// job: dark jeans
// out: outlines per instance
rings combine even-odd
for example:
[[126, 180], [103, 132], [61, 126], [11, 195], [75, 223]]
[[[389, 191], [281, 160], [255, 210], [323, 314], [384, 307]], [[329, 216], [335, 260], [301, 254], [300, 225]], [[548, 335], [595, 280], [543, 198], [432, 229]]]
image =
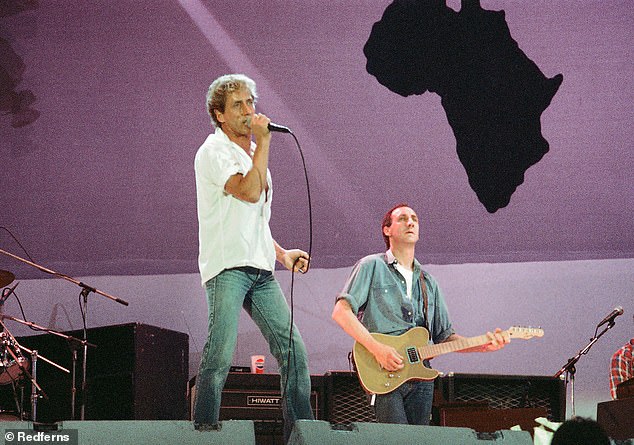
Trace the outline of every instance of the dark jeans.
[[410, 381], [403, 384], [395, 390], [387, 394], [380, 395], [376, 395], [375, 402], [375, 411], [378, 423], [391, 423], [417, 425], [429, 425], [432, 407], [434, 387], [434, 380], [430, 381]]

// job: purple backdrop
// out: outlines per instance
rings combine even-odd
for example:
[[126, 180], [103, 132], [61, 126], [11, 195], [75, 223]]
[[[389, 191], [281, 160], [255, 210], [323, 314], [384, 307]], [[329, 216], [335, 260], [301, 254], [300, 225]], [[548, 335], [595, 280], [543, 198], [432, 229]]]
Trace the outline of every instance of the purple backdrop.
[[[457, 158], [454, 138], [436, 94], [404, 98], [390, 92], [366, 72], [362, 47], [388, 2], [360, 1], [336, 2], [325, 8], [321, 2], [243, 2], [182, 0], [93, 2], [81, 5], [65, 2], [41, 2], [34, 8], [0, 18], [1, 35], [26, 65], [17, 88], [33, 91], [40, 117], [30, 125], [13, 129], [9, 116], [0, 116], [0, 153], [2, 160], [0, 183], [0, 224], [10, 229], [39, 263], [72, 275], [151, 274], [195, 272], [197, 248], [193, 155], [211, 128], [203, 106], [206, 87], [219, 74], [241, 70], [253, 76], [260, 86], [259, 110], [293, 129], [302, 144], [309, 172], [314, 219], [314, 268], [349, 266], [359, 257], [383, 247], [377, 222], [391, 204], [405, 199], [421, 214], [425, 261], [439, 263], [498, 262], [612, 258], [632, 258], [634, 247], [634, 189], [632, 180], [633, 12], [627, 1], [560, 2], [482, 1], [486, 9], [504, 9], [513, 38], [548, 77], [562, 71], [566, 79], [542, 118], [543, 133], [552, 148], [539, 164], [530, 168], [507, 208], [490, 215], [478, 201]], [[284, 246], [308, 247], [307, 199], [299, 155], [289, 135], [275, 135], [271, 164], [276, 190], [272, 228], [276, 239]], [[12, 270], [20, 277], [42, 278], [42, 273], [0, 256], [0, 269]], [[2, 230], [0, 247], [23, 256], [16, 243]]]

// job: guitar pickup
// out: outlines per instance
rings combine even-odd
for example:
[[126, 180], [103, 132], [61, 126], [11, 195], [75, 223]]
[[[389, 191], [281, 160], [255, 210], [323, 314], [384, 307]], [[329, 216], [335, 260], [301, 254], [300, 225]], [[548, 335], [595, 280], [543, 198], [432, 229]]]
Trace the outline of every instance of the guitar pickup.
[[411, 346], [406, 348], [407, 357], [410, 364], [412, 364], [417, 363], [421, 361], [417, 348], [413, 346]]

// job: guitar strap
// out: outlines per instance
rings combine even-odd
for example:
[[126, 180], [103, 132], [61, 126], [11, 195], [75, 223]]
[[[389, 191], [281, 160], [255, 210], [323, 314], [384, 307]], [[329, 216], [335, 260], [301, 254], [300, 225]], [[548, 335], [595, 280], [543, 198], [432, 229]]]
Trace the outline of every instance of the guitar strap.
[[423, 313], [426, 326], [425, 326], [429, 331], [428, 310], [428, 297], [425, 280], [424, 275], [424, 273], [421, 269], [420, 278], [420, 284], [422, 292], [423, 306]]

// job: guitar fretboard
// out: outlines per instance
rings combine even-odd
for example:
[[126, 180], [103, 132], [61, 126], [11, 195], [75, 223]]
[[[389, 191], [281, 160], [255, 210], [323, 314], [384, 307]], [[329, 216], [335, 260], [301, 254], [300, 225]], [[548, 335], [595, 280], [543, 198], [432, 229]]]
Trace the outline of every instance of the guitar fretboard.
[[419, 353], [422, 359], [433, 357], [478, 346], [484, 345], [490, 342], [489, 338], [485, 335], [475, 337], [463, 338], [454, 341], [430, 345], [425, 346], [418, 348]]

